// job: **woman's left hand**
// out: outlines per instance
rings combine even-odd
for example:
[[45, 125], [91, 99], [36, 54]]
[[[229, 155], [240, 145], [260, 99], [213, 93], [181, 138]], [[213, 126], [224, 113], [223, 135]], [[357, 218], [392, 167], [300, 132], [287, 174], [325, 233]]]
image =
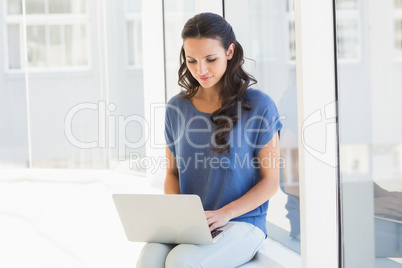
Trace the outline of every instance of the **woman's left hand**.
[[229, 212], [227, 211], [223, 208], [220, 208], [222, 209], [211, 211], [205, 211], [205, 213], [210, 230], [211, 231], [212, 231], [227, 224], [231, 218]]

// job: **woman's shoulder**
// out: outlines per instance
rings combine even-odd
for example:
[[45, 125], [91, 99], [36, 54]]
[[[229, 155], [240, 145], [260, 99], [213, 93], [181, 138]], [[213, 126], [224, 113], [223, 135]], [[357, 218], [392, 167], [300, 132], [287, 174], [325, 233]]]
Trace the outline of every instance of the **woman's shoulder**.
[[183, 96], [185, 95], [185, 91], [184, 93], [183, 91], [179, 93], [170, 98], [168, 102], [167, 103], [168, 105], [172, 105], [177, 107], [182, 106], [186, 99]]
[[248, 88], [245, 94], [245, 99], [249, 102], [251, 107], [259, 107], [263, 109], [265, 109], [275, 104], [272, 98], [266, 93], [260, 90], [252, 88]]

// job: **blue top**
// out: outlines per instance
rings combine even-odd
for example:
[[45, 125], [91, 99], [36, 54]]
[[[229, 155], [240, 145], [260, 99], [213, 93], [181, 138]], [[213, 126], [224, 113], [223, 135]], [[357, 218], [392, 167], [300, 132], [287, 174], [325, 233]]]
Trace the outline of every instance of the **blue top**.
[[[213, 134], [216, 126], [210, 118], [211, 114], [198, 111], [189, 100], [177, 95], [171, 98], [166, 106], [165, 125], [165, 137], [168, 148], [176, 159], [179, 173], [180, 194], [195, 194], [200, 196], [204, 210], [217, 210], [242, 196], [260, 181], [257, 153], [273, 138], [274, 134], [282, 128], [282, 124], [279, 119], [279, 115], [274, 101], [265, 93], [254, 89], [248, 89], [242, 99], [252, 107], [250, 111], [238, 108], [240, 117], [227, 139], [230, 145], [230, 152], [226, 154], [220, 154], [213, 152], [210, 148], [216, 147]], [[266, 216], [269, 200], [257, 208], [232, 220], [247, 222], [257, 226], [266, 234]]]

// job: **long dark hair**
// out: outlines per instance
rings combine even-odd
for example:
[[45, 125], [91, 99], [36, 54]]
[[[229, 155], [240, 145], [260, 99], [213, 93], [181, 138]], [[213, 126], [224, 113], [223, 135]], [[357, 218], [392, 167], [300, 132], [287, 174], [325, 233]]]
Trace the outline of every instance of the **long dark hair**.
[[[216, 125], [216, 129], [214, 133], [214, 139], [217, 147], [211, 149], [217, 153], [230, 153], [230, 146], [226, 140], [226, 138], [230, 133], [239, 118], [237, 112], [236, 105], [239, 104], [244, 110], [251, 110], [251, 107], [246, 103], [242, 103], [242, 97], [250, 86], [257, 82], [255, 78], [243, 70], [244, 58], [243, 49], [239, 42], [237, 42], [234, 32], [230, 24], [222, 17], [216, 14], [207, 12], [198, 14], [193, 17], [186, 22], [181, 35], [183, 41], [188, 38], [212, 38], [220, 41], [226, 51], [232, 43], [235, 45], [233, 57], [227, 63], [227, 68], [219, 83], [221, 87], [219, 93], [219, 97], [222, 103], [221, 108], [211, 114], [211, 120]], [[179, 95], [183, 97], [189, 99], [195, 95], [199, 88], [200, 84], [192, 75], [188, 69], [186, 63], [186, 54], [182, 45], [180, 56], [180, 63], [178, 84], [187, 91]]]

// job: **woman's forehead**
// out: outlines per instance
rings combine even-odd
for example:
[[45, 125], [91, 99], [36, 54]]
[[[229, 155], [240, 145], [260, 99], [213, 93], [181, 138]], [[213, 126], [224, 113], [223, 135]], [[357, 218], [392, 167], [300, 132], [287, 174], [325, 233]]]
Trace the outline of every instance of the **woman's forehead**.
[[208, 55], [217, 54], [219, 54], [225, 51], [220, 41], [220, 40], [209, 38], [186, 38], [183, 43], [183, 47], [187, 56], [194, 57], [204, 57]]

